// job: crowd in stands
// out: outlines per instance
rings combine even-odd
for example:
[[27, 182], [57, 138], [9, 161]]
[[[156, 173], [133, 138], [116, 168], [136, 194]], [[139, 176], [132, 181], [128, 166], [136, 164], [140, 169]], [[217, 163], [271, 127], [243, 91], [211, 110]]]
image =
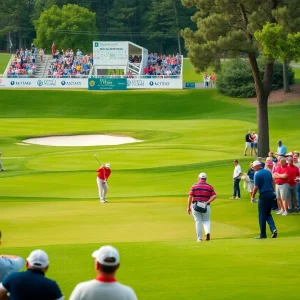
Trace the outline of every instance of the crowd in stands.
[[[39, 53], [37, 48], [35, 48], [34, 44], [32, 44], [30, 49], [17, 49], [16, 53], [12, 59], [11, 64], [7, 72], [8, 76], [17, 76], [26, 75], [30, 76], [35, 75], [36, 69], [36, 63], [37, 57]], [[40, 49], [40, 53], [42, 51], [43, 53], [43, 49]]]
[[74, 76], [83, 77], [87, 77], [93, 64], [93, 55], [89, 54], [83, 55], [82, 51], [79, 48], [76, 53], [71, 49], [66, 50], [62, 49], [61, 51], [53, 49], [52, 45], [52, 53], [53, 59], [48, 69], [47, 74], [48, 77], [57, 77], [55, 78], [64, 77]]
[[151, 53], [148, 57], [148, 61], [147, 65], [144, 69], [144, 74], [152, 76], [152, 75], [157, 76], [175, 76], [180, 75], [181, 71], [181, 57], [179, 54], [175, 55], [161, 55], [153, 54]]

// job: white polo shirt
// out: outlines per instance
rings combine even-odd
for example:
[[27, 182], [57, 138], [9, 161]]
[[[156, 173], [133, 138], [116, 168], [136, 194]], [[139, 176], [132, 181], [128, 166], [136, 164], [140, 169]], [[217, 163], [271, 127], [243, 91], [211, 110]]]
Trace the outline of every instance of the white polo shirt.
[[73, 291], [69, 299], [70, 300], [121, 300], [119, 299], [126, 300], [137, 300], [137, 296], [131, 287], [121, 284], [115, 281], [111, 282], [104, 282], [97, 279], [92, 280], [84, 282], [78, 284]]
[[241, 178], [241, 174], [240, 176], [238, 175], [242, 173], [242, 171], [240, 165], [238, 164], [239, 165], [235, 166], [233, 174], [233, 178], [239, 179]]

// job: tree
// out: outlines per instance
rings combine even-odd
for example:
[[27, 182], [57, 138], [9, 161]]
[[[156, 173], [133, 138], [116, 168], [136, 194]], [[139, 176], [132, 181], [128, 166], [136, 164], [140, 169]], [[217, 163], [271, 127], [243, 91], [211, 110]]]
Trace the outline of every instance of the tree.
[[37, 36], [34, 43], [39, 47], [49, 49], [54, 41], [57, 49], [61, 49], [72, 48], [74, 51], [77, 47], [84, 51], [91, 51], [93, 39], [97, 38], [96, 17], [94, 13], [85, 8], [75, 5], [70, 4], [68, 5], [64, 5], [61, 9], [56, 5], [41, 13], [40, 17], [34, 24]]
[[288, 65], [291, 60], [296, 60], [300, 58], [300, 31], [296, 34], [287, 34], [282, 25], [271, 23], [267, 23], [261, 31], [255, 32], [255, 38], [261, 43], [262, 47], [262, 52], [264, 56], [270, 59], [275, 59], [279, 58], [283, 63], [283, 72], [284, 92], [290, 92], [289, 82], [288, 77]]
[[[193, 31], [187, 28], [182, 32], [188, 52], [188, 56], [198, 72], [206, 70], [210, 66], [218, 65], [222, 57], [239, 57], [242, 53], [246, 53], [250, 64], [255, 84], [257, 99], [257, 118], [259, 133], [258, 154], [261, 156], [267, 156], [269, 149], [268, 99], [270, 92], [274, 63], [274, 58], [264, 57], [264, 75], [261, 76], [258, 65], [257, 57], [258, 51], [258, 43], [254, 35], [255, 31], [262, 30], [263, 26], [268, 22], [273, 23], [277, 23], [281, 20], [285, 19], [291, 23], [300, 16], [299, 1], [293, 0], [238, 0], [182, 0], [184, 5], [197, 7], [197, 13], [193, 16], [193, 20], [197, 25], [197, 30]], [[293, 4], [295, 9], [292, 9]]]
[[[6, 0], [4, 1], [0, 1], [0, 38], [2, 37], [6, 38], [10, 33], [13, 40], [17, 42], [18, 48], [26, 47], [30, 47], [31, 40], [34, 36], [33, 27], [31, 20], [31, 13], [33, 9], [34, 4], [34, 0], [21, 0], [17, 1], [13, 0]], [[16, 33], [16, 38], [13, 37]]]
[[178, 51], [176, 52], [181, 52], [181, 48], [180, 33], [181, 29], [187, 26], [194, 27], [189, 17], [193, 13], [195, 12], [195, 9], [191, 9], [187, 8], [182, 5], [181, 0], [152, 0], [151, 6], [149, 5], [150, 8], [146, 14], [145, 19], [144, 25], [146, 30], [148, 34], [148, 39], [151, 43], [151, 47], [154, 47], [159, 50], [160, 53], [164, 53], [165, 49], [171, 45]]

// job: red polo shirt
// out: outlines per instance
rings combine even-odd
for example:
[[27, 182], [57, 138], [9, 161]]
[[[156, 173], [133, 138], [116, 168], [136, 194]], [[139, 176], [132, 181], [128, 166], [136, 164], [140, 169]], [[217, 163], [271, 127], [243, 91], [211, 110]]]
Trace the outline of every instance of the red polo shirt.
[[201, 179], [198, 183], [194, 184], [191, 189], [189, 195], [193, 197], [193, 202], [200, 201], [202, 201], [207, 202], [210, 198], [211, 196], [216, 195], [216, 194], [213, 187], [205, 182], [207, 181]]
[[299, 177], [299, 168], [297, 166], [293, 165], [292, 166], [288, 166], [287, 170], [288, 178], [288, 184], [291, 186], [295, 186], [296, 184], [295, 180], [298, 175]]
[[[276, 166], [273, 172], [273, 173], [277, 173], [281, 175], [284, 174], [288, 174], [288, 167], [287, 165], [284, 167], [280, 166]], [[283, 184], [288, 183], [288, 178], [276, 178], [275, 181], [275, 183], [280, 185]]]
[[98, 178], [100, 178], [102, 180], [107, 180], [109, 177], [111, 173], [111, 170], [110, 169], [105, 167], [102, 167], [97, 170], [98, 174]]

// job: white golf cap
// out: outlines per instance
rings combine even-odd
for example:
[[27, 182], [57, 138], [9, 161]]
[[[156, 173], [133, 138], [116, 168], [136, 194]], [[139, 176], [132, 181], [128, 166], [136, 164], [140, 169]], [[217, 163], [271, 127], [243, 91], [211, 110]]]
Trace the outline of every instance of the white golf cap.
[[[98, 263], [99, 263], [102, 265], [111, 266], [115, 266], [119, 264], [120, 260], [120, 258], [119, 253], [117, 249], [111, 246], [107, 245], [108, 246], [103, 246], [97, 250], [92, 253], [92, 257], [96, 259]], [[105, 261], [109, 258], [111, 260], [115, 260], [113, 261]]]
[[37, 268], [44, 268], [48, 266], [49, 265], [49, 261], [47, 253], [44, 251], [39, 249], [37, 250], [32, 251], [27, 259], [27, 263], [28, 262], [30, 266]]
[[208, 178], [207, 177], [206, 173], [200, 173], [199, 176], [199, 178], [204, 179]]
[[261, 162], [257, 160], [253, 162], [252, 166], [255, 167], [262, 164], [261, 163]]
[[110, 163], [106, 163], [105, 166], [105, 167], [110, 168]]

